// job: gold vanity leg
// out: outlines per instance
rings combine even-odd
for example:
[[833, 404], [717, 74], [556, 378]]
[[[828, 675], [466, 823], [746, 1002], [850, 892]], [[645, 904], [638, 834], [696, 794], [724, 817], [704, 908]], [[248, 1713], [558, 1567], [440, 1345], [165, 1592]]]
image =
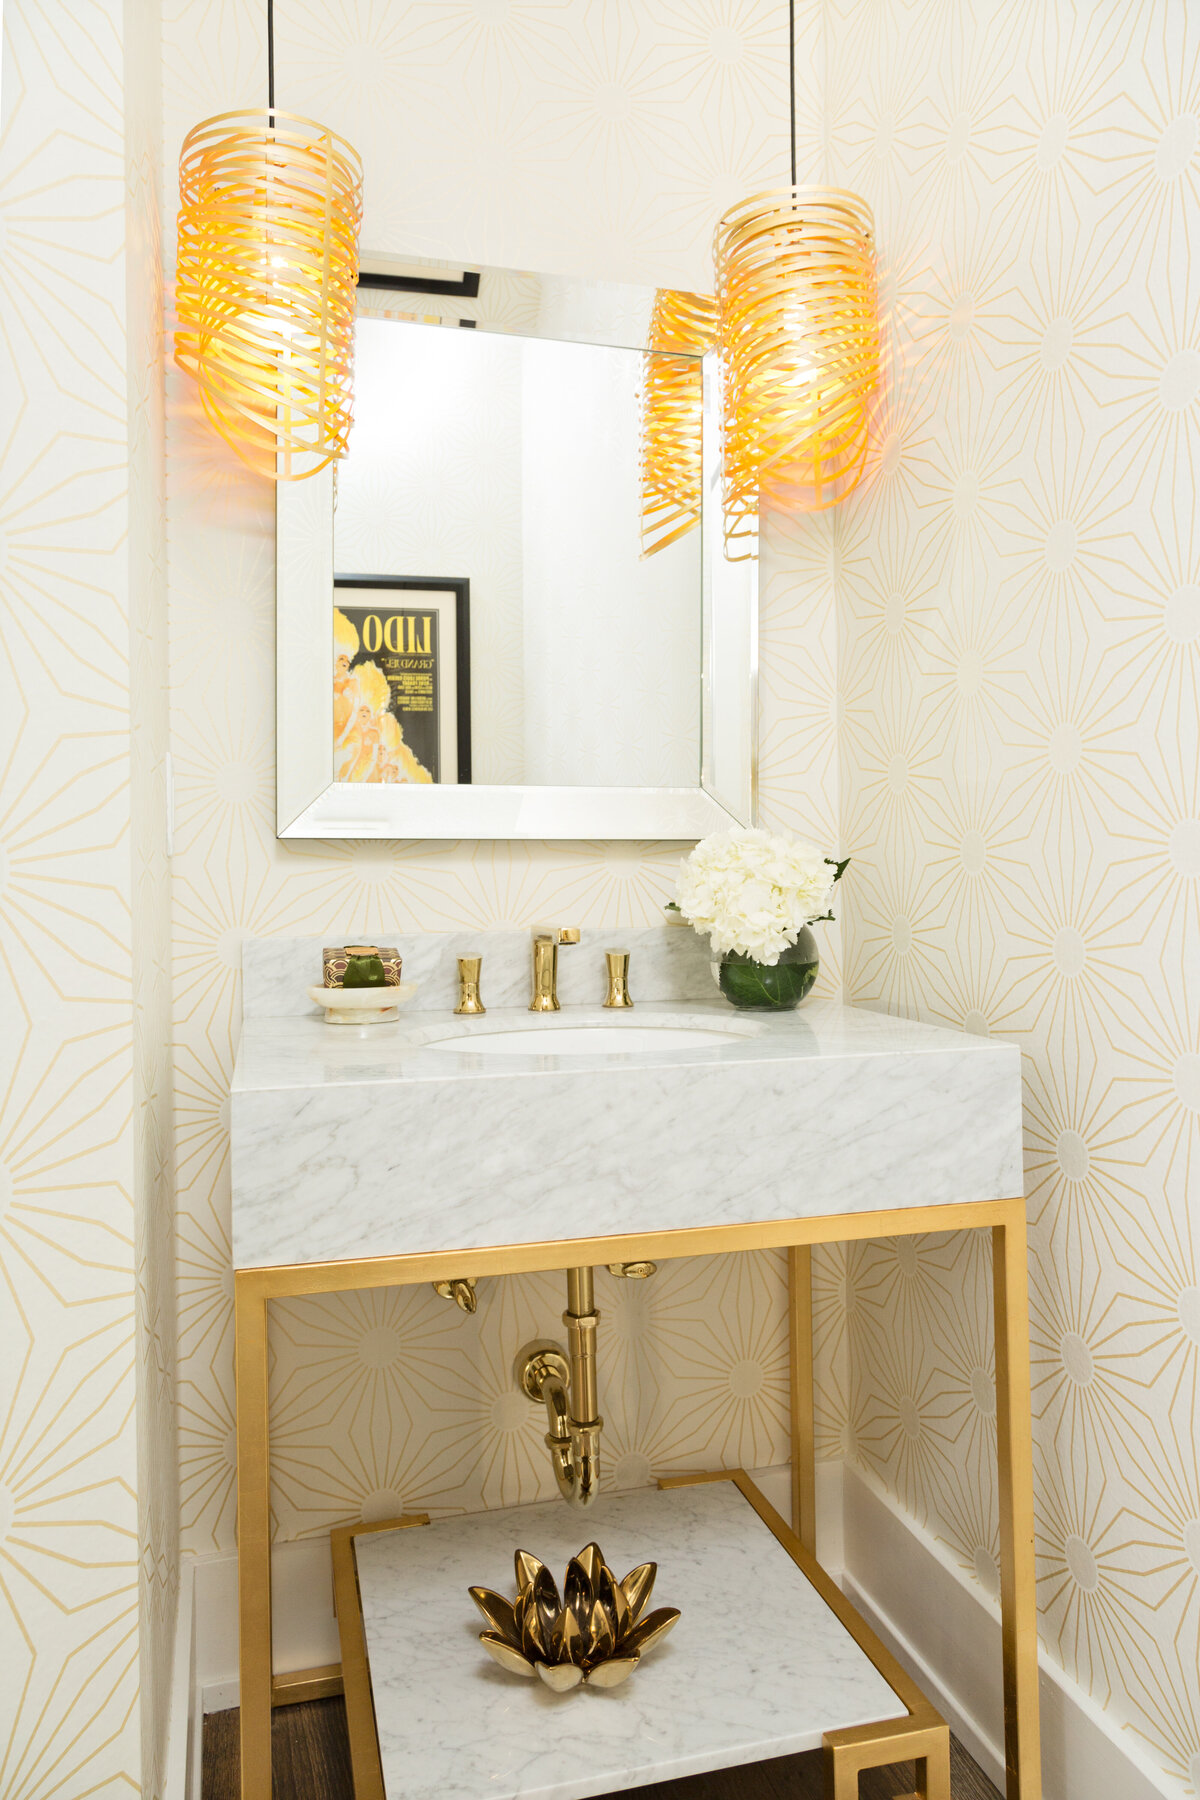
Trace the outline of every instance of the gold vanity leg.
[[936, 1742], [932, 1742], [925, 1756], [917, 1761], [917, 1788], [911, 1800], [951, 1800], [949, 1741], [949, 1731], [947, 1727], [940, 1735]]
[[857, 1764], [838, 1754], [829, 1743], [823, 1744], [823, 1780], [825, 1800], [859, 1800], [859, 1770]]
[[237, 1419], [237, 1530], [239, 1573], [240, 1762], [242, 1800], [271, 1800], [271, 1594], [270, 1569], [267, 1318], [266, 1301], [253, 1273], [235, 1273], [235, 1359]]
[[805, 1244], [788, 1248], [791, 1399], [791, 1447], [793, 1528], [808, 1552], [816, 1554], [815, 1450], [815, 1422], [811, 1247]]
[[920, 1713], [904, 1720], [885, 1721], [880, 1724], [827, 1733], [823, 1742], [824, 1782], [826, 1800], [859, 1800], [859, 1777], [863, 1772], [909, 1761], [914, 1763], [916, 1789], [894, 1796], [894, 1800], [951, 1800], [949, 1749], [949, 1729], [928, 1704], [922, 1701]]
[[1031, 1404], [1026, 1214], [1023, 1198], [1012, 1201], [1007, 1222], [993, 1227], [993, 1270], [1001, 1579], [1001, 1593], [1007, 1800], [1040, 1800], [1041, 1792]]

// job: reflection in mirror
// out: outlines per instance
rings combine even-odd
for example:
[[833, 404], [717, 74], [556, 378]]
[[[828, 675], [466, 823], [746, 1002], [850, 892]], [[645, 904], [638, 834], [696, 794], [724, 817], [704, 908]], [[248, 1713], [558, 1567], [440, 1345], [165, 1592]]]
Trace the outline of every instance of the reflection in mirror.
[[335, 577], [469, 582], [470, 630], [469, 679], [454, 679], [445, 607], [394, 604], [348, 618], [340, 586], [334, 650], [350, 659], [334, 704], [338, 780], [454, 780], [450, 760], [421, 750], [460, 735], [455, 710], [469, 709], [470, 772], [456, 777], [482, 783], [603, 786], [693, 786], [700, 780], [700, 537], [695, 531], [643, 561], [638, 459], [639, 403], [647, 352], [361, 317], [357, 326], [355, 426], [339, 475], [334, 530]]
[[715, 355], [702, 355], [710, 299], [566, 277], [373, 259], [359, 289], [355, 426], [348, 457], [333, 471], [277, 488], [277, 819], [281, 838], [537, 838], [690, 840], [754, 816], [757, 612], [754, 565], [730, 565], [721, 551]]
[[338, 782], [469, 783], [472, 777], [469, 582], [426, 577], [416, 582], [402, 578], [341, 576], [334, 579], [333, 646], [334, 657], [333, 708], [334, 777]]

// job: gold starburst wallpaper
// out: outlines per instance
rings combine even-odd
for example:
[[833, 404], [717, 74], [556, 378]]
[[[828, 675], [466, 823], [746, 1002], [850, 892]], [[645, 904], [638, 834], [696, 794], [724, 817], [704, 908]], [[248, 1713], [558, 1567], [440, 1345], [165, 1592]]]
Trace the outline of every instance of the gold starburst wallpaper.
[[[1200, 11], [1188, 4], [880, 5], [833, 0], [827, 13], [829, 178], [871, 197], [883, 253], [888, 384], [878, 418], [872, 478], [836, 521], [842, 842], [855, 858], [843, 914], [846, 998], [1015, 1040], [1025, 1055], [1042, 1634], [1052, 1656], [1154, 1756], [1170, 1793], [1200, 1788], [1200, 1286], [1195, 1201], [1200, 1133], [1200, 552], [1194, 515], [1200, 459], [1200, 286], [1194, 264], [1200, 199]], [[846, 1274], [854, 1454], [987, 1586], [995, 1586], [997, 1546], [988, 1269], [976, 1243], [951, 1237], [855, 1247]]]
[[[1200, 307], [1193, 242], [1200, 191], [1200, 14], [1190, 0], [801, 0], [799, 177], [857, 188], [877, 212], [887, 365], [867, 483], [833, 518], [769, 520], [763, 562], [761, 790], [766, 821], [854, 855], [823, 977], [853, 1000], [1009, 1037], [1024, 1048], [1043, 1639], [1050, 1654], [1156, 1762], [1165, 1794], [1200, 1792], [1200, 1271], [1190, 1190], [1200, 1143], [1200, 552], [1193, 519], [1200, 406]], [[227, 1111], [246, 935], [532, 922], [647, 922], [666, 894], [680, 846], [665, 844], [278, 844], [272, 827], [273, 500], [212, 437], [174, 373], [164, 428], [158, 280], [171, 285], [177, 144], [200, 117], [264, 100], [264, 18], [260, 0], [5, 0], [0, 186], [1, 598], [0, 908], [8, 998], [0, 1074], [0, 1208], [5, 1358], [0, 1460], [0, 1791], [16, 1800], [162, 1790], [178, 1550], [233, 1550]], [[366, 247], [707, 289], [713, 220], [786, 170], [786, 7], [764, 0], [295, 0], [278, 14], [280, 103], [346, 131], [367, 163]], [[292, 1303], [273, 1318], [276, 1531], [283, 1540], [413, 1504], [453, 1511], [546, 1492], [538, 1423], [506, 1379], [515, 1343], [558, 1325], [558, 1281], [488, 1282], [471, 1320], [422, 1291]], [[819, 1260], [820, 1452], [860, 1462], [989, 1589], [996, 1559], [989, 1258], [972, 1237], [870, 1245]], [[775, 1256], [670, 1264], [647, 1286], [601, 1281], [605, 1408], [616, 1480], [701, 1462], [773, 1463], [785, 1455], [784, 1271]], [[176, 762], [168, 913], [166, 751]]]
[[[1196, 548], [1191, 525], [1200, 358], [1187, 228], [1197, 202], [1200, 26], [1187, 3], [830, 0], [800, 8], [800, 177], [857, 188], [877, 212], [887, 368], [865, 489], [832, 518], [772, 521], [762, 572], [762, 799], [767, 820], [852, 853], [842, 932], [848, 998], [1016, 1038], [1026, 1051], [1044, 1632], [1050, 1650], [1113, 1718], [1141, 1736], [1177, 1793], [1197, 1788], [1200, 1495], [1194, 1408], [1200, 1329], [1195, 1242], [1184, 1193], [1197, 1122], [1196, 885], [1200, 870]], [[732, 200], [777, 182], [786, 164], [785, 8], [751, 1], [319, 6], [298, 2], [279, 14], [280, 95], [354, 137], [368, 165], [365, 245], [705, 289], [712, 222]], [[254, 933], [653, 917], [679, 852], [668, 845], [278, 845], [270, 831], [271, 519], [268, 501], [231, 467], [175, 386], [169, 425], [172, 718], [178, 777], [173, 939], [183, 1541], [198, 1551], [231, 1546], [232, 1412], [224, 1095], [237, 1037], [239, 942]], [[275, 1320], [276, 1531], [299, 1536], [366, 1509], [492, 1504], [544, 1491], [535, 1445], [504, 1380], [510, 1342], [557, 1319], [555, 1283], [493, 1283], [470, 1322], [419, 1294], [294, 1304]], [[820, 1266], [821, 1450], [870, 1468], [985, 1587], [995, 1580], [993, 1397], [986, 1256], [969, 1239], [867, 1246]], [[784, 1454], [783, 1276], [770, 1257], [741, 1266], [681, 1264], [643, 1291], [606, 1291], [606, 1403], [623, 1478], [712, 1456], [768, 1461]], [[194, 117], [262, 97], [262, 43], [255, 9], [195, 1], [165, 23], [165, 160]]]
[[170, 1161], [169, 942], [162, 764], [167, 744], [161, 270], [159, 252], [160, 49], [153, 6], [77, 0], [68, 6], [6, 0], [0, 109], [0, 945], [5, 989], [0, 1037], [0, 1791], [9, 1800], [162, 1791], [178, 1559]]
[[[854, 855], [822, 979], [852, 1000], [1011, 1038], [1025, 1050], [1042, 1626], [1047, 1651], [1156, 1761], [1165, 1793], [1200, 1791], [1200, 1271], [1189, 1195], [1200, 1131], [1200, 552], [1193, 523], [1200, 405], [1200, 307], [1192, 251], [1200, 177], [1200, 16], [1189, 0], [801, 0], [798, 177], [857, 188], [877, 214], [887, 369], [865, 487], [834, 516], [768, 521], [762, 568], [761, 798], [765, 820]], [[203, 425], [185, 382], [168, 378], [163, 532], [159, 232], [169, 328], [177, 146], [197, 119], [265, 99], [264, 9], [257, 0], [5, 1], [0, 246], [4, 805], [0, 820], [0, 910], [7, 981], [0, 1144], [5, 1343], [0, 1528], [0, 1790], [18, 1800], [161, 1789], [177, 1554], [234, 1548], [227, 1093], [239, 1028], [241, 942], [255, 934], [651, 920], [669, 887], [678, 845], [278, 844], [272, 828], [273, 502]], [[712, 223], [733, 200], [777, 184], [787, 168], [786, 8], [772, 0], [293, 0], [277, 9], [279, 102], [350, 135], [367, 163], [365, 246], [706, 290]], [[545, 1493], [536, 1417], [513, 1397], [506, 1367], [520, 1340], [558, 1325], [557, 1281], [488, 1282], [472, 1320], [423, 1291], [290, 1304], [273, 1318], [277, 1535], [290, 1539], [404, 1505], [451, 1511]], [[820, 1258], [821, 1453], [863, 1465], [987, 1587], [995, 1583], [993, 1393], [986, 1247], [946, 1236]], [[617, 1480], [708, 1461], [775, 1462], [786, 1453], [785, 1279], [777, 1257], [672, 1264], [644, 1288], [601, 1280], [605, 1412]], [[166, 751], [174, 761], [170, 918], [166, 906]]]

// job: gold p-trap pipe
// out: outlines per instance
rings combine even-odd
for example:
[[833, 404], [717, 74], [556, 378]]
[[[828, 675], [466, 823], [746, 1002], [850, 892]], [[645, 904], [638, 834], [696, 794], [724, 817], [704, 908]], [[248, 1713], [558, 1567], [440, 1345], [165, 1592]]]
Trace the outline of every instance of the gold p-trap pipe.
[[518, 1354], [514, 1368], [518, 1383], [530, 1398], [545, 1404], [549, 1428], [546, 1437], [559, 1492], [568, 1503], [581, 1508], [592, 1503], [599, 1489], [599, 1442], [604, 1420], [599, 1415], [596, 1343], [599, 1315], [594, 1304], [593, 1270], [590, 1266], [567, 1270], [568, 1306], [562, 1317], [568, 1336], [568, 1357], [556, 1344], [538, 1341], [525, 1346]]
[[599, 1489], [599, 1440], [603, 1422], [598, 1412], [597, 1330], [600, 1317], [594, 1302], [593, 1269], [587, 1266], [567, 1270], [568, 1303], [562, 1319], [567, 1331], [571, 1378], [571, 1413], [569, 1421], [573, 1454], [573, 1492], [566, 1497], [579, 1506], [589, 1505]]

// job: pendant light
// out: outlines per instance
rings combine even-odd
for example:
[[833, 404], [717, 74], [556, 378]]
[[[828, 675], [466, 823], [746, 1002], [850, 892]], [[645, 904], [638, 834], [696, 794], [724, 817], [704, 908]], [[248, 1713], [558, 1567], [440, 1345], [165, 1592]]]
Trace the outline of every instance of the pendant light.
[[795, 54], [794, 0], [789, 3], [791, 187], [752, 197], [727, 210], [717, 226], [714, 251], [722, 360], [723, 462], [726, 556], [733, 561], [753, 557], [759, 507], [764, 501], [789, 510], [824, 510], [846, 497], [862, 478], [868, 442], [869, 400], [878, 380], [879, 350], [873, 216], [868, 205], [853, 192], [796, 185]]
[[206, 120], [189, 133], [181, 149], [175, 362], [197, 380], [205, 416], [246, 465], [273, 479], [296, 480], [313, 475], [346, 454], [352, 419], [354, 330], [362, 188], [361, 160], [349, 143], [323, 126], [275, 108], [273, 4], [267, 0], [268, 106], [264, 112], [232, 112]]
[[699, 523], [701, 514], [703, 377], [699, 357], [716, 342], [717, 318], [715, 297], [675, 290], [657, 290], [649, 330], [649, 352], [644, 359], [641, 416], [642, 555], [644, 559], [684, 536]]

